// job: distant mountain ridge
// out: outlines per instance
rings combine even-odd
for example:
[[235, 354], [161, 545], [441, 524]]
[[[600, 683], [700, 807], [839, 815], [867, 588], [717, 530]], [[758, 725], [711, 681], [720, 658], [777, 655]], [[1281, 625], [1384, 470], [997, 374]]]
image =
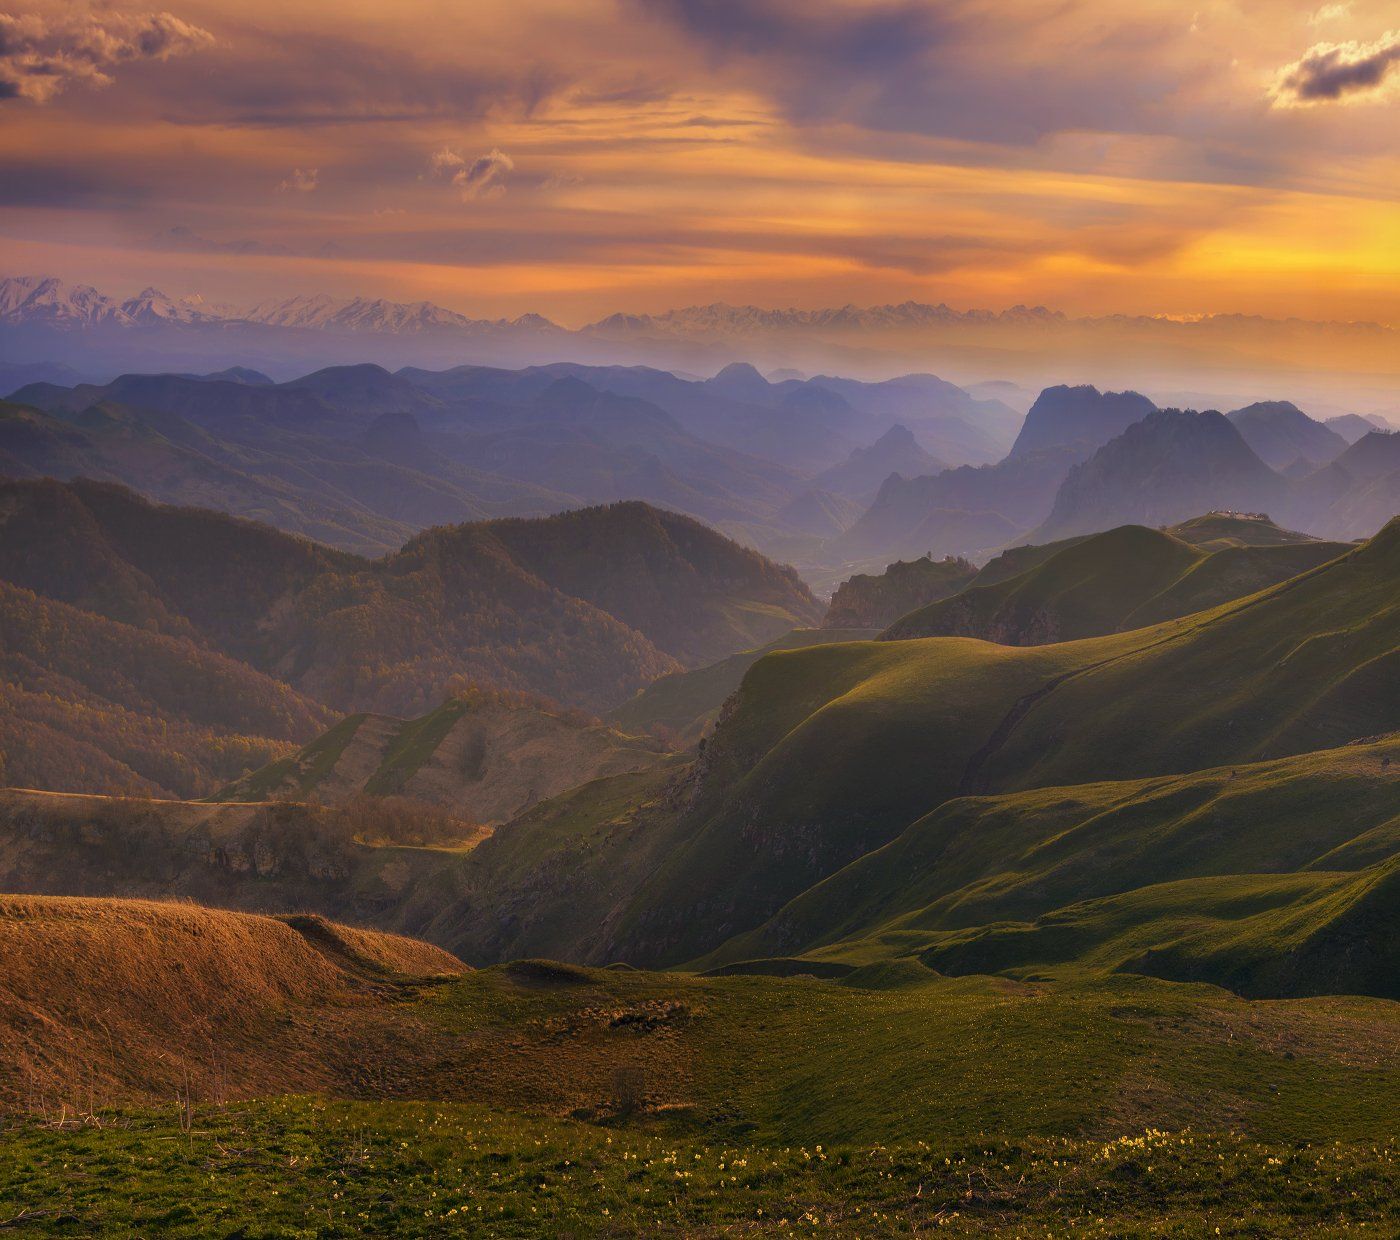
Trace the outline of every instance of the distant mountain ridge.
[[1327, 464], [1346, 450], [1350, 442], [1336, 430], [1309, 417], [1289, 401], [1269, 401], [1256, 403], [1230, 412], [1228, 417], [1256, 453], [1273, 469], [1283, 471], [1297, 464], [1309, 470]]
[[1043, 390], [1030, 408], [1010, 454], [1016, 456], [1052, 448], [1081, 446], [1089, 451], [1112, 439], [1157, 409], [1152, 401], [1136, 392], [1101, 392], [1090, 384], [1071, 388], [1061, 385]]
[[[796, 368], [809, 374], [843, 360], [888, 374], [891, 363], [957, 365], [968, 349], [990, 347], [1038, 363], [1073, 359], [1106, 375], [1105, 362], [1122, 359], [1113, 374], [1131, 376], [1133, 360], [1163, 353], [1183, 378], [1191, 359], [1227, 361], [1254, 384], [1280, 360], [1294, 364], [1310, 341], [1344, 348], [1357, 368], [1385, 372], [1396, 352], [1397, 329], [1377, 323], [1341, 323], [1220, 313], [1184, 319], [1145, 315], [1072, 316], [1050, 308], [960, 309], [916, 300], [869, 307], [767, 308], [717, 302], [655, 313], [619, 312], [570, 328], [531, 311], [507, 319], [471, 315], [428, 302], [395, 302], [383, 297], [293, 294], [238, 308], [149, 289], [125, 299], [47, 276], [19, 276], [0, 281], [0, 348], [110, 374], [119, 368], [220, 369], [239, 362], [282, 371], [362, 358], [371, 347], [378, 362], [438, 366], [468, 361], [522, 365], [549, 361], [642, 362], [699, 371], [722, 366], [740, 353], [767, 367]], [[255, 252], [274, 253], [277, 246], [259, 244]]]

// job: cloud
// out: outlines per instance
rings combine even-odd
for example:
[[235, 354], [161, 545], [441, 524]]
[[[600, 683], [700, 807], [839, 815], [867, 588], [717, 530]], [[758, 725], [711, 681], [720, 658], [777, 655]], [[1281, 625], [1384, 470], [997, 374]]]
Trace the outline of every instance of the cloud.
[[1400, 76], [1392, 73], [1400, 63], [1400, 30], [1390, 30], [1373, 42], [1319, 43], [1310, 48], [1300, 59], [1280, 69], [1270, 90], [1274, 107], [1297, 107], [1333, 102], [1357, 103], [1374, 101], [1392, 94], [1392, 86]]
[[449, 147], [444, 147], [431, 156], [429, 162], [429, 174], [436, 179], [446, 180], [458, 189], [463, 201], [499, 196], [505, 192], [505, 178], [516, 166], [511, 158], [496, 147], [470, 161]]
[[1351, 9], [1350, 0], [1340, 3], [1328, 3], [1323, 5], [1308, 17], [1309, 24], [1316, 26], [1340, 19], [1348, 15]]
[[319, 169], [313, 168], [306, 169], [296, 168], [289, 176], [281, 181], [277, 186], [278, 192], [308, 193], [317, 189], [319, 181]]
[[112, 84], [112, 70], [121, 64], [141, 60], [163, 60], [195, 51], [215, 42], [211, 33], [168, 12], [139, 14], [106, 12], [50, 20], [40, 14], [0, 14], [0, 99], [22, 98], [44, 104], [75, 82], [97, 87]]
[[985, 0], [751, 0], [629, 0], [634, 7], [706, 54], [712, 75], [770, 99], [784, 119], [800, 127], [844, 125], [868, 131], [1031, 147], [1054, 132], [1129, 128], [1163, 107], [1181, 84], [1176, 61], [1158, 53], [1172, 39], [1186, 34], [1180, 17], [1156, 12], [1137, 22], [1090, 22], [1088, 0], [1020, 0], [1014, 5]]

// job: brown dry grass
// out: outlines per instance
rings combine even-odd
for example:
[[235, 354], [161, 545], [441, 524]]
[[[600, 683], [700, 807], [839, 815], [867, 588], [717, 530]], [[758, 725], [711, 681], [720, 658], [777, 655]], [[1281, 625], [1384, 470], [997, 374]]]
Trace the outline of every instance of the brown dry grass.
[[444, 951], [413, 940], [341, 927], [314, 917], [279, 918], [214, 910], [186, 904], [57, 897], [4, 897], [0, 906], [0, 1104], [93, 1106], [163, 1096], [187, 1089], [208, 1100], [296, 1090], [337, 1089], [348, 1082], [360, 1040], [378, 1041], [391, 1025], [412, 1040], [415, 1024], [396, 1009], [402, 999], [443, 975], [461, 973], [466, 967]]
[[[487, 1007], [425, 1003], [442, 982], [469, 970], [454, 957], [418, 940], [346, 927], [308, 914], [270, 916], [215, 910], [189, 903], [72, 897], [0, 896], [0, 1112], [24, 1108], [72, 1118], [120, 1104], [178, 1101], [187, 1107], [292, 1092], [348, 1097], [473, 1100], [558, 1114], [610, 1115], [622, 1105], [665, 1109], [686, 1101], [690, 1088], [689, 1006], [666, 1001], [619, 1004], [584, 971], [556, 965], [512, 965], [490, 986]], [[515, 1012], [516, 1004], [544, 984], [551, 992], [543, 1009]]]

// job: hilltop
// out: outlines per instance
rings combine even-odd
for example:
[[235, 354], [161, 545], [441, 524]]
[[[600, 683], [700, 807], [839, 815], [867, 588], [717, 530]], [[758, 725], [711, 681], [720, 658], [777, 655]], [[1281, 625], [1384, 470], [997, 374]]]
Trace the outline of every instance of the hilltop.
[[9, 1107], [51, 1099], [76, 1100], [79, 1089], [107, 1104], [172, 1098], [187, 1090], [202, 1098], [352, 1088], [372, 1047], [412, 1035], [414, 1023], [397, 1008], [396, 996], [412, 986], [465, 971], [460, 962], [446, 952], [414, 940], [342, 927], [314, 917], [276, 918], [211, 910], [192, 905], [54, 897], [0, 896], [0, 1032], [0, 1100]]
[[1168, 525], [1216, 508], [1269, 512], [1280, 497], [1284, 480], [1257, 457], [1233, 424], [1220, 413], [1171, 410], [1156, 411], [1132, 425], [1068, 473], [1045, 520], [1026, 541], [1046, 542], [1125, 524]]
[[1155, 411], [1156, 407], [1150, 399], [1136, 392], [1101, 392], [1090, 384], [1074, 387], [1061, 385], [1043, 389], [1031, 407], [1009, 455], [1020, 456], [1052, 448], [1069, 448], [1077, 450], [1082, 458]]
[[1289, 401], [1266, 401], [1231, 411], [1228, 417], [1259, 457], [1274, 470], [1284, 471], [1299, 465], [1306, 472], [1328, 463], [1348, 448], [1348, 440], [1332, 428], [1309, 417]]
[[889, 565], [881, 575], [856, 575], [843, 582], [834, 593], [823, 623], [826, 628], [881, 628], [903, 615], [965, 589], [977, 575], [977, 569], [966, 560], [950, 557], [937, 561], [926, 557], [915, 561], [899, 561]]
[[959, 593], [904, 615], [880, 636], [892, 640], [938, 636], [968, 636], [1013, 645], [1044, 644], [1145, 627], [1216, 606], [1294, 577], [1348, 551], [1351, 545], [1311, 540], [1286, 541], [1282, 530], [1273, 546], [1233, 544], [1220, 523], [1203, 517], [1182, 532], [1205, 538], [1210, 545], [1228, 542], [1217, 550], [1204, 550], [1167, 531], [1128, 526], [1078, 539], [1055, 550], [1021, 573], [983, 586], [980, 577]]
[[829, 546], [830, 553], [854, 561], [883, 555], [885, 564], [895, 558], [920, 556], [930, 553], [964, 555], [1001, 548], [1044, 518], [1070, 468], [1083, 457], [1078, 446], [1058, 446], [1008, 457], [993, 465], [959, 467], [929, 476], [887, 478], [868, 510]]
[[948, 468], [947, 464], [926, 451], [911, 432], [902, 425], [896, 425], [868, 447], [855, 449], [845, 461], [819, 474], [812, 482], [816, 488], [868, 504], [873, 500], [887, 477], [896, 473], [906, 477], [939, 473]]

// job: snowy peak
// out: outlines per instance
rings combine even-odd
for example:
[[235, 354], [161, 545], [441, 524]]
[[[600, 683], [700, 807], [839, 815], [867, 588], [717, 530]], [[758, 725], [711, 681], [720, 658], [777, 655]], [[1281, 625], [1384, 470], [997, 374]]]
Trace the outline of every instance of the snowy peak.
[[366, 333], [408, 334], [439, 331], [457, 332], [478, 330], [489, 325], [426, 301], [399, 303], [381, 298], [336, 299], [324, 294], [261, 302], [245, 312], [243, 317], [252, 322], [281, 327]]
[[1065, 320], [1064, 314], [1041, 307], [1016, 306], [1006, 311], [957, 311], [944, 304], [931, 305], [910, 300], [902, 303], [863, 307], [849, 305], [811, 310], [793, 309], [766, 309], [750, 305], [736, 306], [721, 302], [670, 310], [658, 315], [614, 314], [591, 325], [583, 330], [609, 336], [644, 334], [662, 335], [731, 334], [819, 329], [836, 330], [877, 330], [895, 328], [916, 328], [955, 323], [1016, 324], [1058, 323]]
[[195, 323], [218, 320], [220, 316], [207, 310], [199, 298], [189, 298], [176, 301], [155, 288], [149, 287], [135, 296], [121, 303], [120, 310], [135, 324], [150, 324]]
[[69, 285], [54, 277], [25, 276], [0, 279], [0, 322], [17, 324], [34, 323], [63, 328], [77, 328], [129, 322], [129, 318], [116, 301], [88, 285]]

